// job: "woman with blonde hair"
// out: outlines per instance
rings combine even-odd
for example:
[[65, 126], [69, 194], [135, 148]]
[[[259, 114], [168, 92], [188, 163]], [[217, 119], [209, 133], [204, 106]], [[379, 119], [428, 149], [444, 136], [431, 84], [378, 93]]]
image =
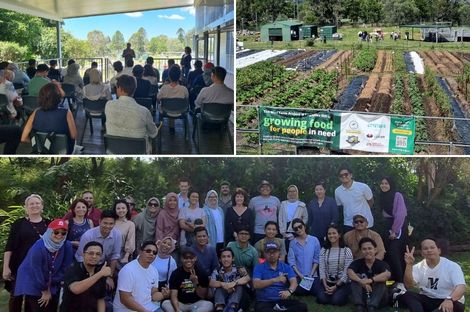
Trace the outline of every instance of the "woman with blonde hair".
[[[25, 204], [24, 204], [26, 216], [15, 221], [11, 226], [4, 253], [3, 272], [2, 276], [5, 281], [5, 289], [10, 292], [9, 307], [9, 312], [22, 312], [23, 296], [14, 296], [14, 292], [17, 274], [18, 269], [32, 245], [46, 232], [49, 221], [43, 218], [43, 200], [40, 195], [32, 194], [25, 199]], [[31, 311], [29, 309], [25, 309], [25, 312]]]
[[90, 100], [96, 101], [94, 100], [104, 99], [111, 100], [112, 98], [110, 86], [107, 84], [103, 84], [101, 74], [96, 68], [91, 68], [88, 73], [90, 79], [90, 83], [85, 86], [83, 90], [84, 92], [84, 97]]

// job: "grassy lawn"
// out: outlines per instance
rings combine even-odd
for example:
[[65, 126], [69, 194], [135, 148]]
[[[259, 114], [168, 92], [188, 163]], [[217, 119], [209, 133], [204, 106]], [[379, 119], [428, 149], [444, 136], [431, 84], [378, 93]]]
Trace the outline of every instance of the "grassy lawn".
[[[467, 302], [465, 311], [470, 312], [470, 305], [467, 300], [470, 300], [470, 252], [453, 253], [449, 258], [459, 263], [464, 271], [466, 281], [469, 288], [467, 289], [466, 296]], [[353, 311], [353, 306], [350, 304], [343, 307], [335, 307], [327, 305], [320, 305], [316, 303], [314, 297], [299, 297], [299, 299], [307, 303], [310, 311], [333, 312], [349, 312]], [[0, 291], [0, 311], [8, 311], [8, 294], [2, 287]], [[387, 308], [380, 311], [388, 312], [392, 312], [395, 310], [391, 308]]]
[[[461, 51], [470, 51], [470, 42], [459, 43], [436, 43], [419, 41], [420, 35], [418, 28], [414, 30], [414, 40], [407, 40], [401, 39], [394, 42], [390, 37], [390, 33], [399, 29], [392, 27], [381, 27], [384, 33], [384, 40], [375, 41], [375, 39], [371, 42], [359, 41], [357, 34], [361, 31], [365, 30], [370, 33], [373, 32], [375, 27], [368, 27], [364, 28], [358, 27], [342, 27], [337, 31], [343, 35], [343, 40], [328, 40], [326, 44], [316, 40], [313, 49], [327, 49], [348, 50], [357, 49], [359, 43], [364, 47], [368, 45], [383, 50], [430, 50], [434, 49], [438, 50]], [[255, 36], [241, 36], [237, 39], [244, 42], [245, 49], [289, 49], [306, 48], [306, 40], [293, 41], [289, 43], [276, 41], [271, 44], [271, 42], [255, 42]], [[405, 36], [405, 31], [409, 31], [411, 37], [411, 29], [401, 28], [400, 31], [403, 39]]]

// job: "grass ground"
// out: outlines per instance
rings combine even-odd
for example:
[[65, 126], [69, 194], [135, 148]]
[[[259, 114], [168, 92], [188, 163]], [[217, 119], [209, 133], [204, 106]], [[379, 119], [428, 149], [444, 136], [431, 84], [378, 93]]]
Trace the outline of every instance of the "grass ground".
[[[369, 32], [373, 32], [375, 27], [342, 27], [337, 31], [343, 35], [343, 40], [328, 40], [326, 44], [316, 40], [313, 49], [326, 49], [349, 50], [357, 49], [359, 44], [363, 46], [372, 46], [382, 50], [433, 50], [470, 51], [470, 42], [435, 43], [419, 41], [420, 35], [419, 30], [414, 29], [414, 40], [407, 40], [401, 39], [394, 42], [390, 37], [390, 33], [399, 29], [395, 27], [380, 27], [385, 33], [383, 40], [369, 42], [359, 41], [357, 33], [364, 30]], [[265, 42], [255, 42], [255, 36], [239, 36], [238, 40], [244, 42], [245, 49], [289, 49], [306, 48], [307, 41], [303, 40], [288, 42]], [[409, 31], [411, 35], [411, 29], [401, 28], [400, 30], [403, 39], [405, 31]]]
[[[353, 306], [349, 304], [343, 307], [335, 307], [327, 305], [320, 305], [315, 302], [315, 298], [311, 297], [300, 297], [299, 299], [307, 303], [308, 305], [308, 311], [317, 312], [349, 312], [353, 311]], [[461, 266], [465, 275], [465, 279], [469, 287], [466, 293], [467, 302], [470, 300], [470, 252], [461, 252], [452, 254], [449, 258], [454, 261], [458, 262]], [[8, 311], [8, 294], [2, 287], [0, 290], [0, 311]], [[380, 311], [387, 312], [392, 312], [395, 310], [391, 308], [387, 308]], [[465, 311], [470, 312], [470, 303], [467, 303], [466, 308]], [[72, 311], [75, 312], [81, 312], [79, 311]]]

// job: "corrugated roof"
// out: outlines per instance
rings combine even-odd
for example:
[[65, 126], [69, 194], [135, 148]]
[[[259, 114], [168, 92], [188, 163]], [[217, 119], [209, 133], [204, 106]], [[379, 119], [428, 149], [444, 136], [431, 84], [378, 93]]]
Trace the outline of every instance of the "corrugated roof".
[[269, 23], [262, 26], [262, 27], [279, 26], [279, 25], [286, 26], [293, 26], [302, 25], [302, 23], [301, 21], [291, 20], [287, 20], [283, 21], [276, 21], [273, 23]]

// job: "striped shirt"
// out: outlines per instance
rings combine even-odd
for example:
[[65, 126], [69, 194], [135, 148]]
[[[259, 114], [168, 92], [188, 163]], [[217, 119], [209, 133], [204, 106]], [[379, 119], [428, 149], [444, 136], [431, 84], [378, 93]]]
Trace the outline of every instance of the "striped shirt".
[[320, 254], [320, 263], [319, 265], [320, 279], [328, 279], [328, 277], [336, 277], [336, 279], [340, 279], [342, 283], [347, 283], [348, 279], [347, 270], [353, 259], [352, 252], [350, 248], [346, 247], [341, 248], [339, 247], [332, 247], [328, 249], [322, 248]]

